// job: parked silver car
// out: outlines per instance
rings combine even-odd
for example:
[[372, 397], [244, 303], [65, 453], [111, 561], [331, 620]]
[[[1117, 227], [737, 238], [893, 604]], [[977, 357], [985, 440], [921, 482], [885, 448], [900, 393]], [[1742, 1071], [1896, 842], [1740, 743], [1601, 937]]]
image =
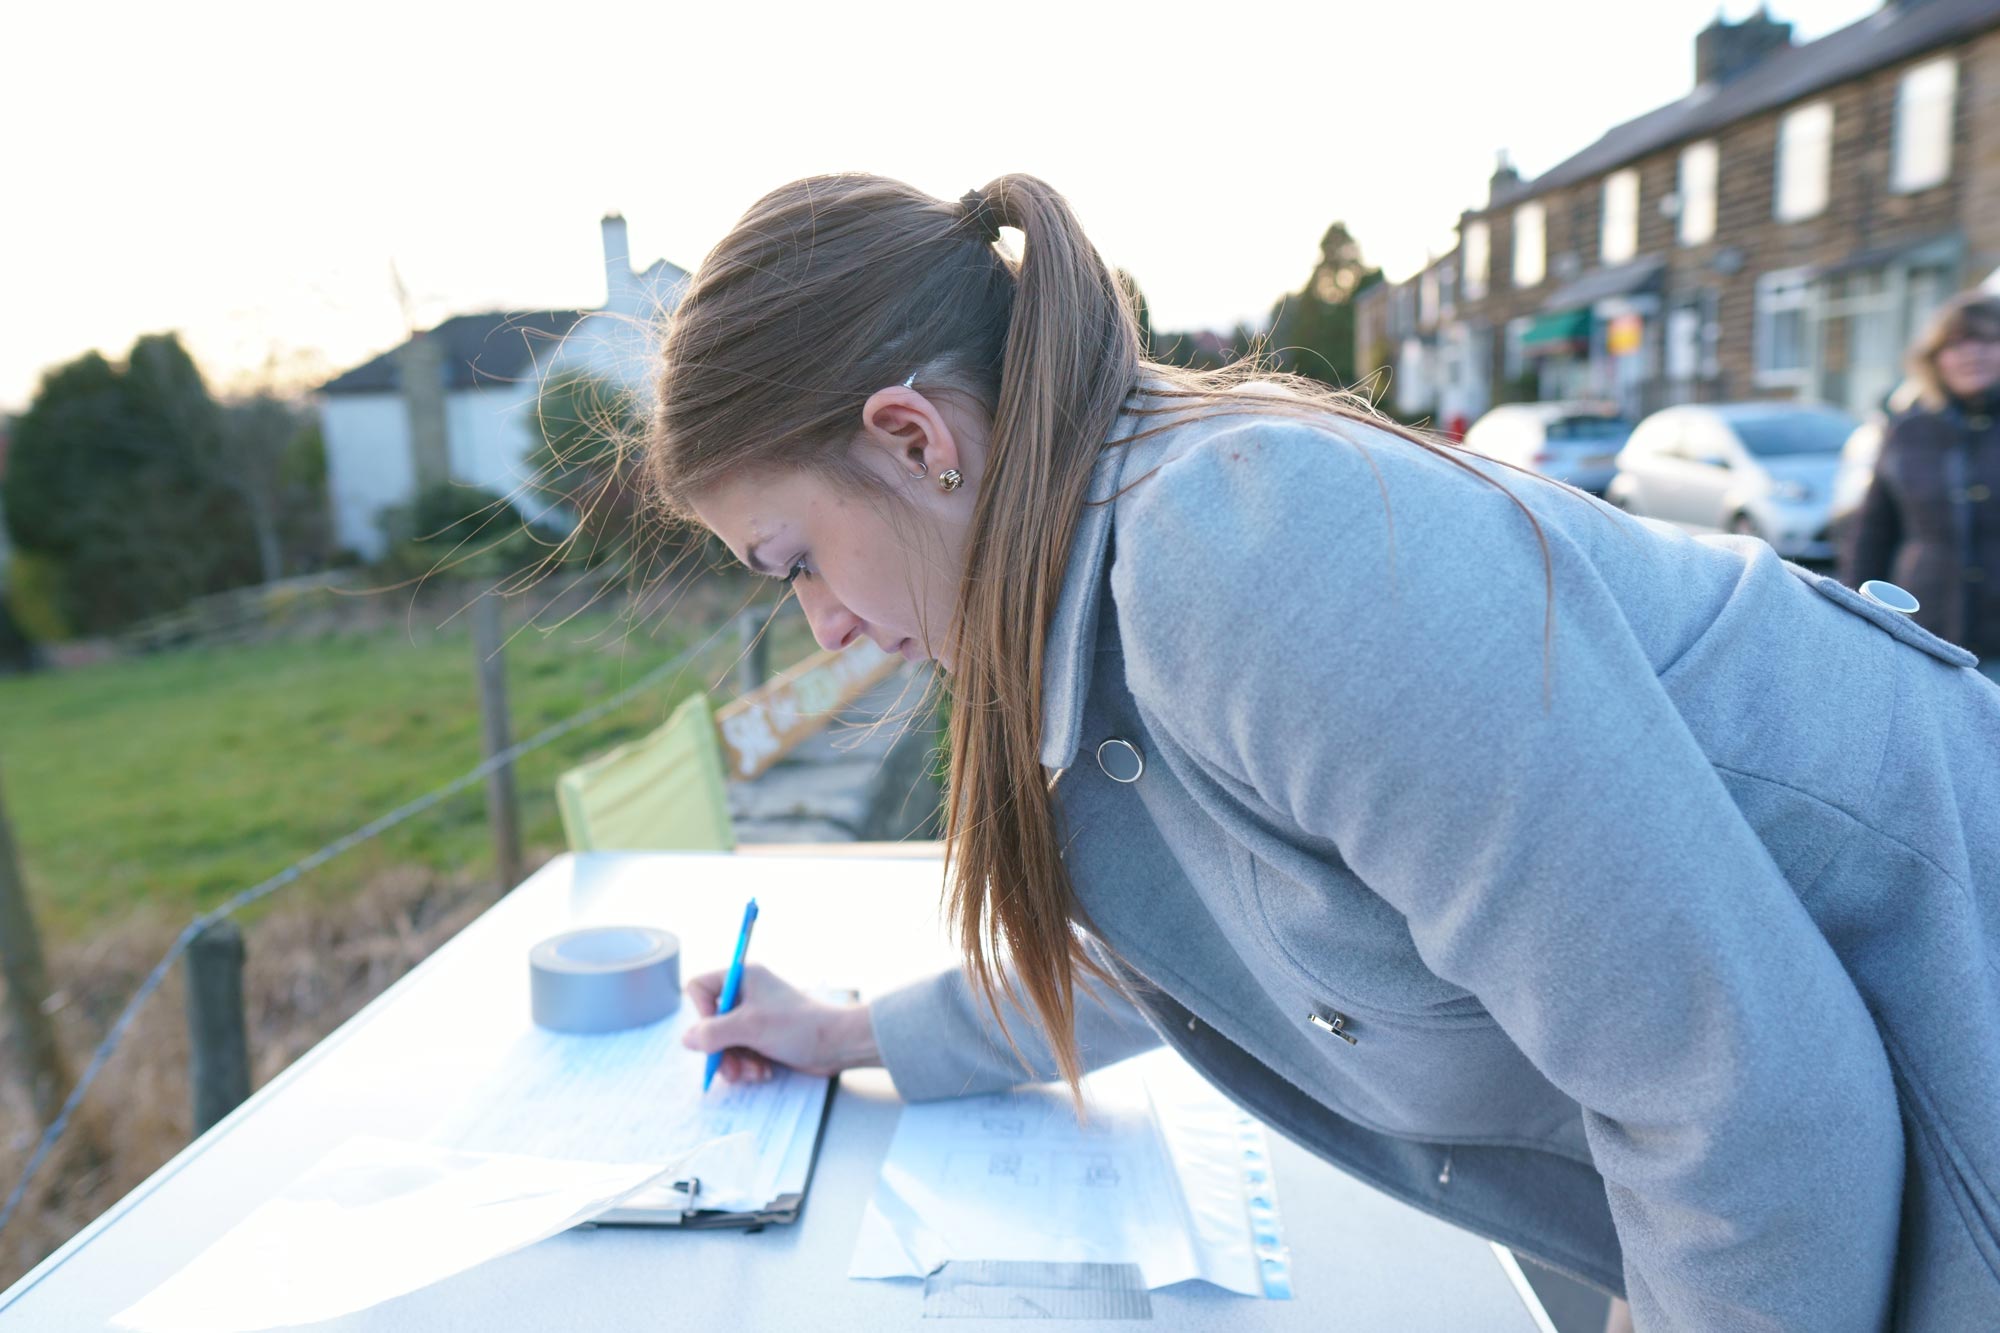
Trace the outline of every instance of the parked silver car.
[[1620, 454], [1606, 499], [1636, 515], [1666, 520], [1694, 531], [1727, 531], [1760, 537], [1790, 559], [1829, 560], [1835, 554], [1828, 527], [1841, 448], [1856, 428], [1852, 418], [1832, 408], [1777, 401], [1671, 407], [1644, 419]]
[[1542, 474], [1601, 496], [1615, 473], [1614, 459], [1633, 430], [1633, 420], [1620, 415], [1615, 406], [1585, 400], [1501, 405], [1488, 412], [1469, 428], [1463, 443], [1468, 449]]

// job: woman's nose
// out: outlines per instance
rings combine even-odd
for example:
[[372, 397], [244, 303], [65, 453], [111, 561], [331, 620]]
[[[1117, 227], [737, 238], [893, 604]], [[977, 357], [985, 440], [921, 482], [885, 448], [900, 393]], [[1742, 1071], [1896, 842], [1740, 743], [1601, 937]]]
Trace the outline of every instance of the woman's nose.
[[844, 647], [860, 628], [860, 620], [850, 612], [818, 580], [794, 584], [795, 593], [819, 647], [831, 651]]

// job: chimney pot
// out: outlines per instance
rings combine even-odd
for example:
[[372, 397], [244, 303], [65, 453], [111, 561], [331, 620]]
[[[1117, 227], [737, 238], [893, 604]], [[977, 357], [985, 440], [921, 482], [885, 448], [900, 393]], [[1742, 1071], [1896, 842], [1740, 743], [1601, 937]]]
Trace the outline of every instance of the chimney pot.
[[1723, 83], [1755, 65], [1776, 51], [1789, 48], [1792, 41], [1792, 24], [1774, 20], [1762, 5], [1754, 15], [1734, 24], [1720, 17], [1696, 36], [1696, 86]]
[[606, 275], [606, 308], [617, 308], [633, 287], [633, 272], [630, 257], [627, 225], [621, 213], [611, 212], [604, 216], [601, 223], [602, 240]]

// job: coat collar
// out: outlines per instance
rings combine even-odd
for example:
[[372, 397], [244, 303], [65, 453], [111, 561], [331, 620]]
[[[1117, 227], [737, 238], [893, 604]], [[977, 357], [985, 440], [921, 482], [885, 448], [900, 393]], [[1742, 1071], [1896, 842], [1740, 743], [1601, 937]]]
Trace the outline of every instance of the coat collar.
[[1130, 449], [1123, 446], [1146, 419], [1130, 410], [1129, 399], [1098, 458], [1071, 546], [1061, 590], [1045, 641], [1042, 680], [1042, 765], [1052, 772], [1068, 767], [1080, 744], [1085, 700], [1089, 691], [1113, 517], [1112, 499], [1117, 495]]

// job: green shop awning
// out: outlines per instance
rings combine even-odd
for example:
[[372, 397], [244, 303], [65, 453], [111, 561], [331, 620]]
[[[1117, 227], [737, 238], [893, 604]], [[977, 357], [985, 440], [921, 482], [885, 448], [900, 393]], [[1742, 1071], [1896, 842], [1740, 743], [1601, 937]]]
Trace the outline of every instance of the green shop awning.
[[1588, 342], [1592, 317], [1589, 308], [1578, 308], [1537, 317], [1523, 334], [1521, 344], [1524, 349], [1536, 351], [1553, 351]]

